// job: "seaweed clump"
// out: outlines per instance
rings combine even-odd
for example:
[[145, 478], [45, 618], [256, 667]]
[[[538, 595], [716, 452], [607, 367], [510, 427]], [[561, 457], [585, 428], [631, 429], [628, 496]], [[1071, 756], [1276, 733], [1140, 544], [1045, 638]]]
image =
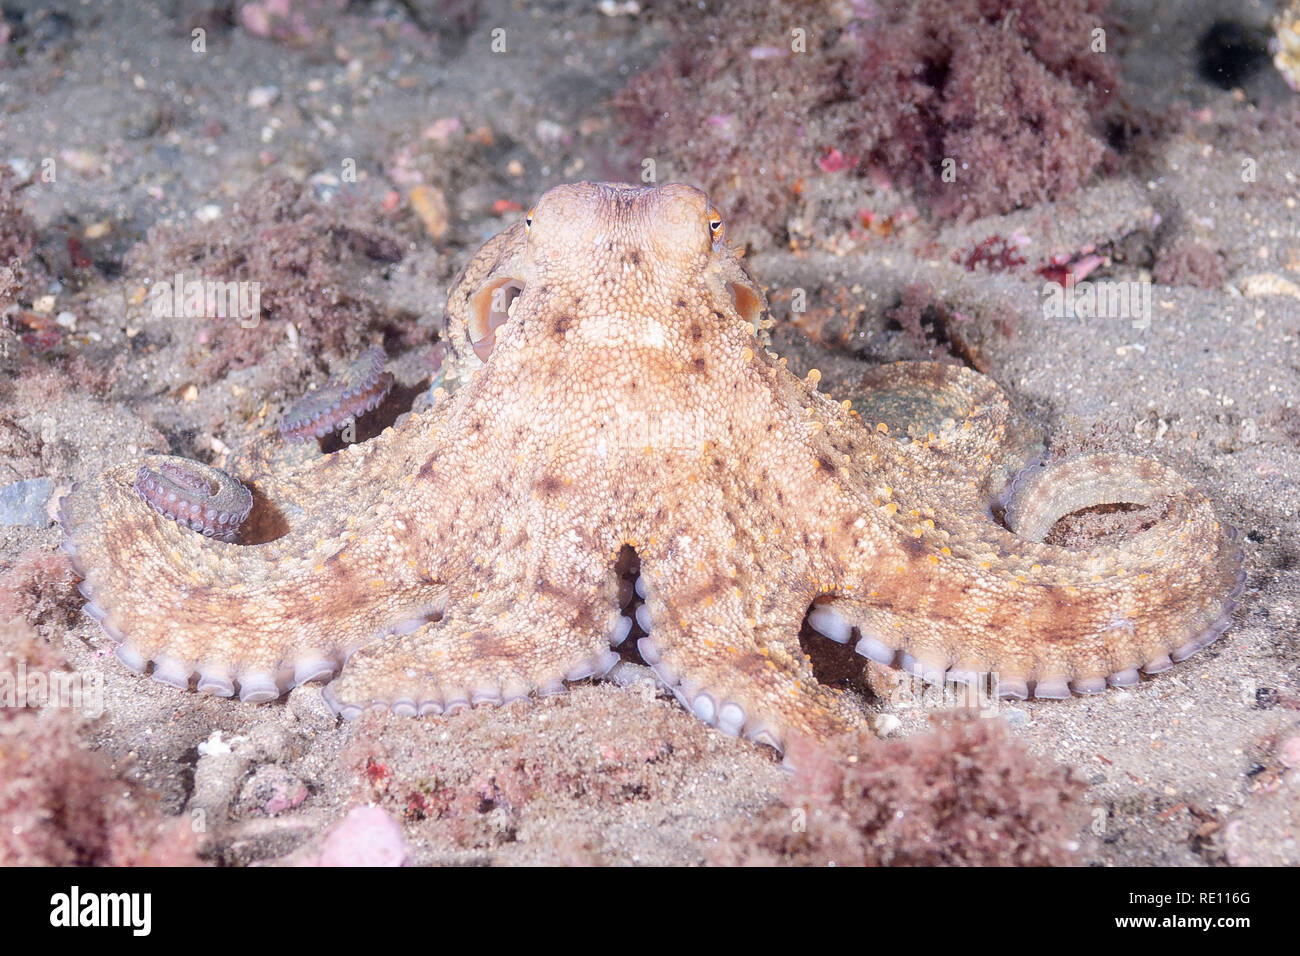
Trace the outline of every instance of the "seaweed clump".
[[[344, 195], [329, 205], [318, 200], [308, 186], [276, 174], [259, 181], [234, 202], [228, 215], [219, 222], [156, 226], [128, 257], [128, 271], [140, 281], [172, 283], [176, 273], [188, 280], [257, 283], [259, 313], [247, 319], [236, 316], [209, 316], [185, 318], [171, 315], [177, 329], [193, 329], [194, 360], [201, 382], [215, 380], [229, 370], [259, 363], [274, 344], [292, 334], [307, 353], [354, 354], [379, 333], [402, 324], [387, 305], [366, 292], [366, 279], [403, 258], [403, 247], [377, 209]], [[152, 296], [144, 306], [153, 307]]]
[[865, 731], [823, 743], [803, 738], [793, 741], [788, 756], [796, 771], [782, 803], [772, 806], [754, 823], [731, 826], [715, 850], [714, 863], [768, 865], [774, 864], [883, 866], [990, 865], [1063, 865], [1073, 862], [1078, 799], [1084, 788], [1063, 768], [1028, 754], [1001, 722], [961, 713], [943, 720], [936, 730], [910, 738], [882, 741]]
[[[51, 687], [53, 675], [68, 673], [62, 657], [17, 620], [0, 626], [0, 866], [196, 865], [196, 837], [186, 818], [166, 818], [159, 813], [154, 799], [120, 776], [103, 756], [91, 749], [81, 730], [86, 716], [66, 706], [41, 705], [31, 699], [32, 687]], [[22, 680], [24, 701], [8, 699], [18, 693], [17, 681]]]
[[635, 77], [617, 99], [632, 143], [647, 156], [672, 155], [675, 172], [697, 177], [731, 213], [732, 221], [764, 222], [768, 231], [776, 231], [813, 179], [840, 173], [912, 189], [937, 217], [968, 219], [1067, 195], [1089, 179], [1107, 156], [1105, 128], [1096, 112], [1110, 100], [1118, 83], [1114, 57], [1091, 48], [1104, 24], [1105, 0], [881, 0], [792, 7], [745, 0], [712, 14], [700, 14], [688, 3], [673, 8], [680, 37], [653, 67]]
[[18, 181], [18, 177], [8, 165], [0, 164], [0, 312], [17, 303], [38, 276], [33, 275], [31, 257], [36, 241], [36, 227], [32, 218], [23, 211], [16, 196], [22, 185]]
[[1219, 252], [1205, 244], [1193, 241], [1180, 241], [1159, 255], [1152, 271], [1154, 280], [1158, 283], [1171, 286], [1189, 285], [1207, 289], [1221, 288], [1225, 280], [1223, 263]]

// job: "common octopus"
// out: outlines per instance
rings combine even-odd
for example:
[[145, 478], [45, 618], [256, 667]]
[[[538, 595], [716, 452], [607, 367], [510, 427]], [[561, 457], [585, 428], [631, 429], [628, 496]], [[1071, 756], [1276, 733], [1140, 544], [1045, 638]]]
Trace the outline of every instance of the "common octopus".
[[[1009, 400], [990, 379], [966, 369], [914, 362], [880, 367], [864, 382], [865, 408], [903, 410], [892, 427], [818, 391], [816, 373], [800, 379], [768, 349], [766, 299], [702, 191], [676, 183], [651, 188], [585, 183], [551, 188], [526, 218], [487, 242], [451, 286], [445, 320], [451, 392], [371, 440], [275, 469], [276, 454], [252, 454], [227, 472], [160, 455], [109, 470], [65, 498], [61, 518], [88, 604], [130, 669], [174, 686], [264, 703], [302, 682], [332, 678], [323, 694], [344, 718], [373, 707], [416, 716], [550, 693], [613, 668], [630, 633], [643, 659], [694, 715], [723, 731], [781, 748], [791, 733], [830, 736], [863, 720], [853, 694], [820, 683], [800, 642], [801, 625], [933, 681], [971, 681], [995, 674], [1001, 696], [1060, 698], [1134, 684], [1201, 649], [1224, 631], [1244, 580], [1239, 544], [1203, 495], [1161, 463], [1121, 454], [1084, 454], [1044, 467], [1021, 440]], [[1154, 506], [1155, 525], [1119, 541], [1077, 551], [1043, 541], [1064, 514], [1117, 501]], [[372, 362], [353, 374], [351, 393], [371, 402], [379, 375]], [[251, 517], [230, 535], [231, 513], [251, 490]]]

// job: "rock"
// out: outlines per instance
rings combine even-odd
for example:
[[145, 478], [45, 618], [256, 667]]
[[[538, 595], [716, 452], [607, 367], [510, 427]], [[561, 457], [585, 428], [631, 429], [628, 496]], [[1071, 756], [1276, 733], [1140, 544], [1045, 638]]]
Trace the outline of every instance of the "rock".
[[193, 788], [188, 806], [191, 817], [204, 820], [207, 826], [227, 819], [230, 806], [239, 789], [239, 782], [248, 768], [248, 760], [232, 753], [209, 753], [201, 756], [195, 767]]
[[54, 479], [47, 477], [39, 477], [16, 482], [0, 489], [0, 525], [10, 525], [39, 528], [46, 527], [50, 521], [45, 507], [54, 489]]
[[279, 99], [280, 93], [279, 88], [273, 85], [255, 87], [250, 90], [247, 96], [247, 105], [251, 108], [255, 109], [268, 107], [272, 105]]
[[1279, 745], [1277, 751], [1277, 756], [1280, 762], [1287, 768], [1295, 768], [1300, 767], [1300, 734], [1285, 738]]
[[1264, 866], [1293, 867], [1300, 863], [1300, 847], [1295, 836], [1300, 825], [1300, 792], [1288, 787], [1278, 787], [1249, 794], [1241, 808], [1233, 812], [1220, 832], [1221, 845], [1227, 862], [1234, 866]]
[[408, 200], [423, 224], [428, 235], [435, 240], [440, 240], [445, 236], [448, 226], [448, 204], [442, 191], [433, 186], [414, 186], [408, 193]]
[[863, 674], [870, 689], [881, 701], [888, 704], [901, 705], [913, 701], [913, 682], [911, 676], [902, 670], [867, 660]]
[[1241, 291], [1247, 298], [1254, 298], [1274, 296], [1287, 296], [1300, 299], [1300, 286], [1293, 282], [1274, 273], [1267, 272], [1247, 276], [1240, 284]]
[[897, 733], [901, 727], [901, 720], [892, 714], [877, 714], [871, 721], [871, 728], [878, 738], [885, 738]]
[[24, 157], [11, 157], [5, 161], [13, 171], [20, 181], [25, 180], [31, 176], [35, 169], [35, 163], [31, 160]]
[[323, 840], [320, 853], [303, 861], [303, 865], [331, 866], [402, 866], [408, 861], [410, 852], [400, 825], [384, 810], [372, 805], [352, 809], [344, 819], [329, 830]]
[[272, 816], [297, 807], [307, 798], [308, 790], [302, 780], [276, 764], [264, 764], [257, 769], [242, 787], [237, 804], [238, 810], [242, 815], [248, 813]]
[[262, 722], [252, 726], [246, 736], [238, 739], [234, 748], [235, 753], [251, 762], [277, 762], [285, 757], [288, 737], [283, 727], [271, 722]]
[[653, 684], [655, 676], [652, 670], [647, 666], [626, 661], [619, 661], [604, 677], [620, 687], [627, 687], [639, 681], [649, 680]]
[[208, 739], [197, 745], [197, 750], [200, 756], [217, 755], [223, 755], [232, 753], [230, 742], [224, 741], [222, 732], [218, 730], [213, 732]]

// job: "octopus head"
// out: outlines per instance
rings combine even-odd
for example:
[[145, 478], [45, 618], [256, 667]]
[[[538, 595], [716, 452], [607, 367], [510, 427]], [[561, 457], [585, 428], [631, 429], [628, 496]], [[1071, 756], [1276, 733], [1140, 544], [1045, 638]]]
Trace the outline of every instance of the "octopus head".
[[689, 272], [703, 267], [723, 229], [722, 219], [703, 192], [686, 184], [672, 183], [657, 187], [640, 187], [623, 184], [581, 183], [558, 186], [545, 193], [525, 219], [529, 246], [528, 259], [542, 270], [568, 267], [581, 260], [589, 273], [609, 275], [680, 271]]
[[605, 183], [578, 183], [557, 186], [544, 194], [518, 227], [503, 234], [496, 265], [469, 296], [468, 336], [478, 358], [485, 362], [499, 341], [498, 330], [522, 309], [522, 317], [545, 320], [530, 323], [529, 335], [571, 336], [594, 345], [668, 347], [680, 338], [682, 320], [704, 312], [720, 322], [739, 317], [757, 328], [766, 305], [761, 291], [744, 266], [737, 250], [724, 240], [724, 218], [701, 190], [678, 182], [652, 187]]

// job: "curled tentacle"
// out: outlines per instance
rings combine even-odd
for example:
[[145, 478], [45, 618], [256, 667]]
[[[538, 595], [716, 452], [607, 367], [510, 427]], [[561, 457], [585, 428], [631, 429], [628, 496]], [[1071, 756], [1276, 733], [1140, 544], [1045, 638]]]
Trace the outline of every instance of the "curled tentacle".
[[[1076, 456], [1048, 467], [1027, 469], [1013, 483], [1007, 494], [1006, 522], [1012, 531], [1029, 541], [1042, 542], [1059, 519], [1088, 508], [1114, 504], [1154, 505], [1162, 501], [1191, 502], [1200, 496], [1189, 482], [1159, 462], [1134, 456], [1103, 453]], [[1205, 619], [1185, 633], [1181, 642], [1170, 645], [1167, 655], [1158, 655], [1141, 666], [1146, 673], [1157, 673], [1203, 649], [1223, 634], [1246, 582], [1236, 529], [1225, 527], [1218, 543], [1217, 567], [1220, 571], [1231, 572], [1230, 585], [1222, 596], [1219, 613], [1211, 619]], [[1178, 525], [1164, 522], [1153, 530], [1158, 536], [1176, 530]], [[1137, 676], [1126, 672], [1120, 677]]]
[[1009, 487], [1006, 496], [1006, 524], [1020, 537], [1037, 542], [1044, 541], [1054, 524], [1066, 515], [1101, 505], [1118, 504], [1152, 505], [1161, 499], [1187, 493], [1192, 490], [1186, 481], [1157, 462], [1139, 457], [1106, 453], [1077, 456], [1048, 467], [1030, 467], [1020, 474]]
[[246, 486], [221, 470], [187, 459], [172, 457], [150, 459], [140, 466], [135, 478], [134, 487], [141, 499], [157, 512], [205, 536], [224, 541], [232, 541], [251, 510], [253, 502], [252, 494]]
[[306, 394], [290, 407], [281, 420], [280, 431], [286, 441], [302, 442], [321, 437], [340, 428], [347, 422], [376, 408], [390, 391], [394, 380], [392, 375], [384, 371], [385, 354], [380, 346], [371, 346], [341, 374], [320, 388]]
[[[1056, 698], [1137, 683], [1140, 672], [1159, 673], [1207, 646], [1225, 631], [1244, 586], [1243, 556], [1235, 531], [1220, 524], [1209, 501], [1189, 483], [1160, 463], [1127, 455], [1101, 454], [1083, 456], [1020, 476], [1008, 493], [1008, 530], [976, 513], [937, 514], [920, 499], [880, 505], [891, 514], [898, 542], [877, 550], [865, 549], [850, 565], [847, 589], [819, 599], [809, 620], [815, 629], [839, 642], [854, 641], [857, 652], [879, 663], [896, 665], [929, 681], [971, 681], [992, 673], [1002, 696]], [[1165, 505], [1155, 524], [1115, 545], [1104, 545], [1082, 554], [1044, 542], [1054, 523], [1066, 514], [1110, 502]]]
[[[205, 692], [255, 702], [272, 700], [294, 685], [334, 674], [349, 653], [362, 644], [439, 614], [447, 596], [434, 561], [408, 531], [418, 525], [410, 513], [406, 483], [384, 484], [382, 476], [413, 473], [427, 456], [416, 429], [399, 434], [395, 430], [337, 453], [313, 456], [285, 475], [249, 480], [257, 504], [255, 519], [277, 514], [285, 526], [281, 536], [261, 543], [247, 542], [248, 523], [235, 544], [196, 532], [185, 522], [158, 519], [156, 505], [134, 489], [141, 463], [120, 465], [76, 486], [60, 503], [63, 544], [81, 578], [86, 611], [118, 646], [114, 655], [132, 670], [177, 687], [195, 686]], [[181, 474], [186, 489], [218, 471], [190, 462], [153, 455], [143, 463], [156, 474]], [[223, 474], [225, 488], [243, 487]]]

